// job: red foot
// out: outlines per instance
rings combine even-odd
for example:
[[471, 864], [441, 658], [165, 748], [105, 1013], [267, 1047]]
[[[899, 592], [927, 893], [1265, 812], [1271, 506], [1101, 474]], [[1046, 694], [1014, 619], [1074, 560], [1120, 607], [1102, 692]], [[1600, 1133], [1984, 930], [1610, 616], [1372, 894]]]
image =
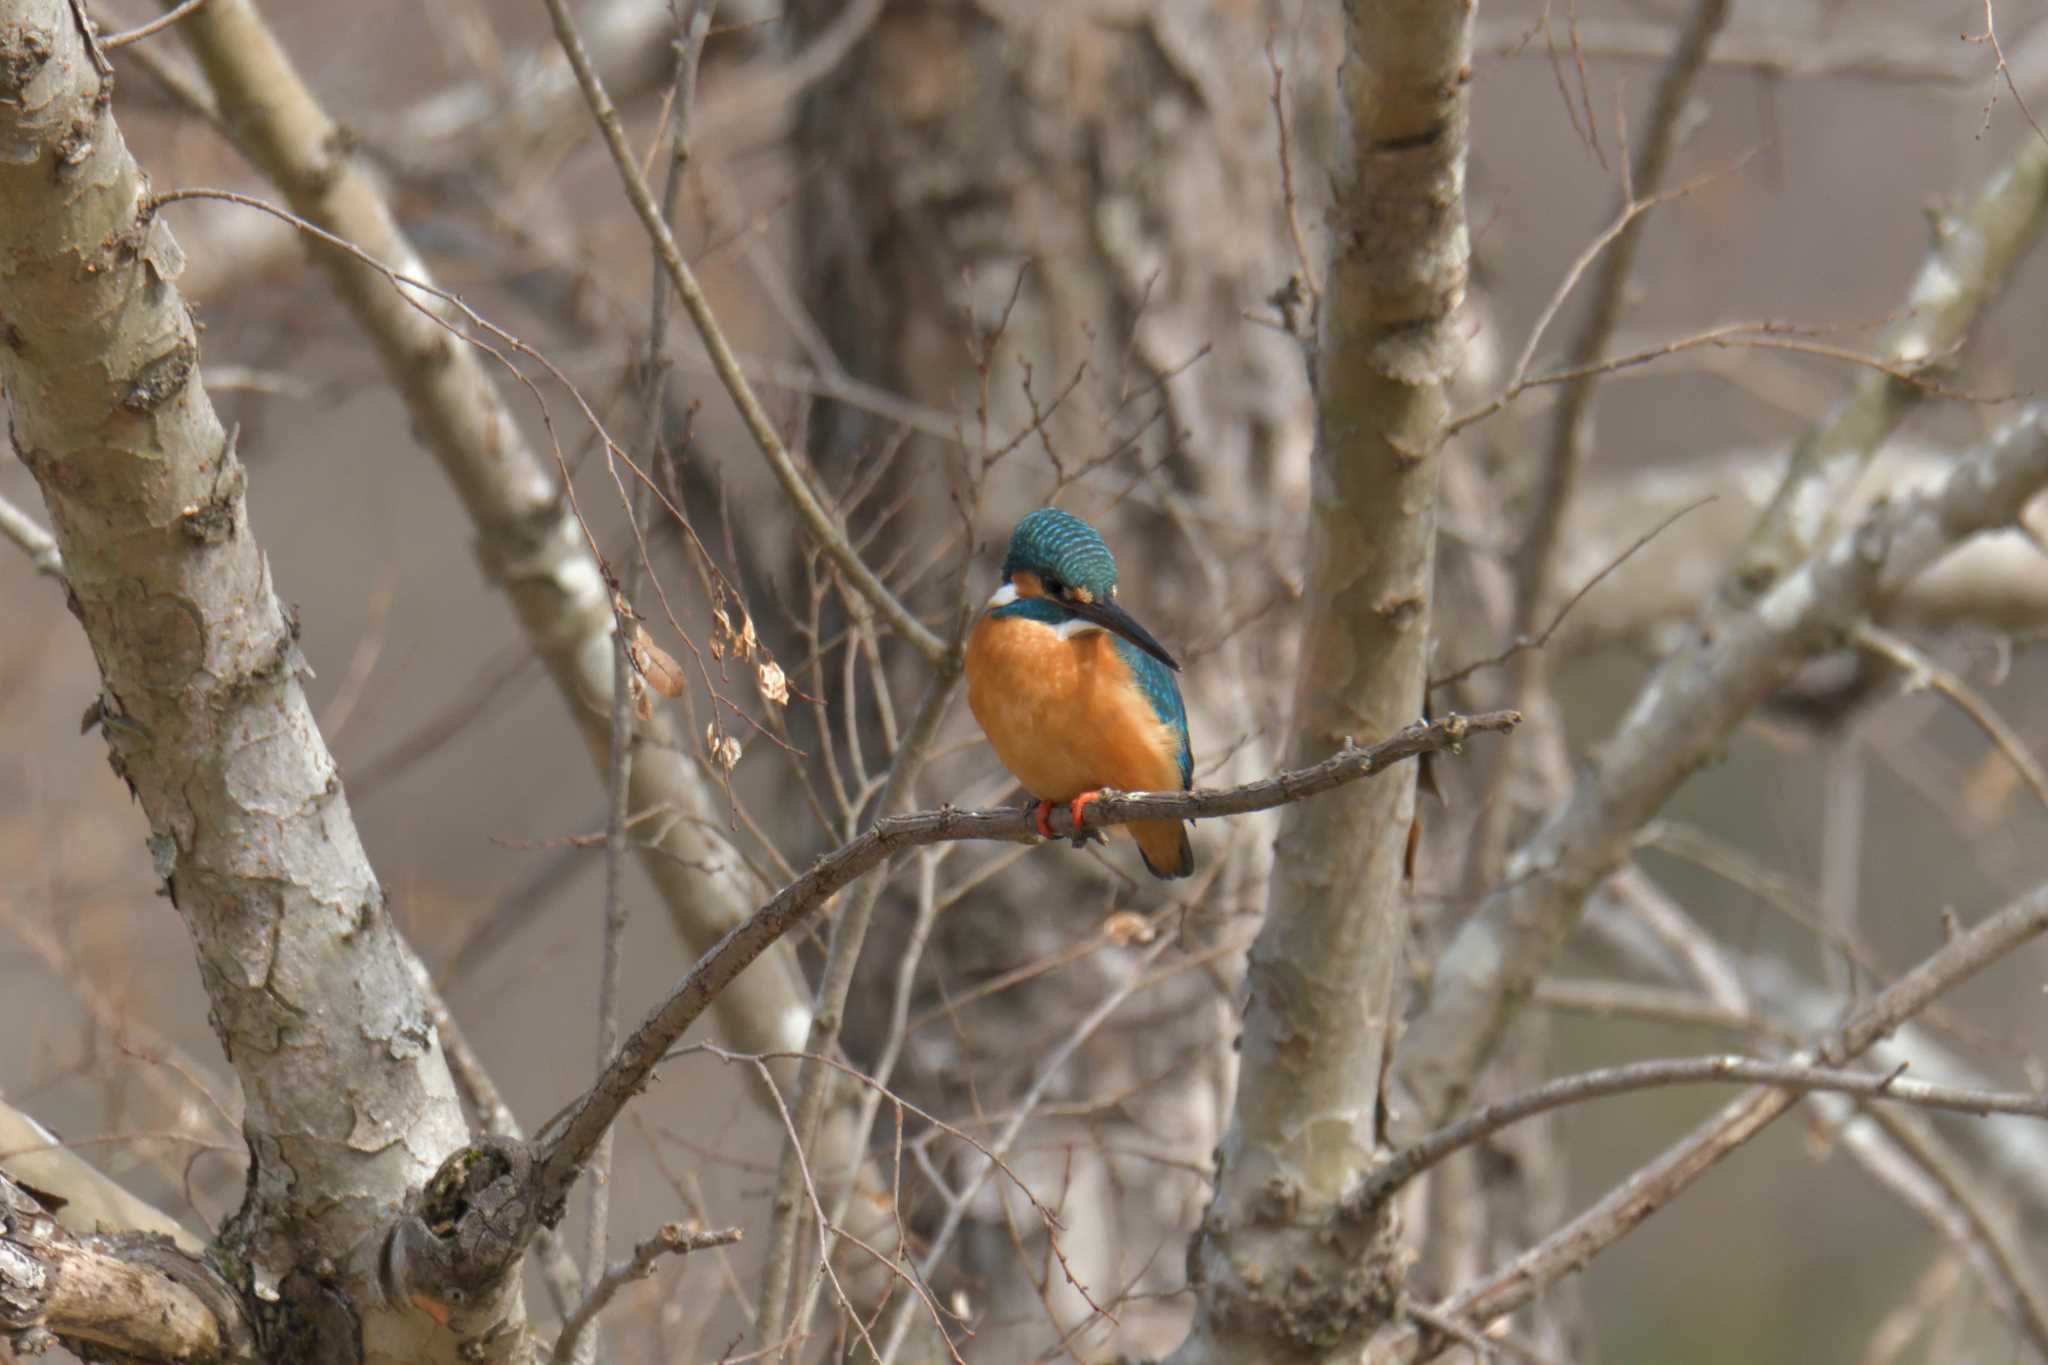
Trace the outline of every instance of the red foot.
[[1074, 798], [1069, 805], [1069, 810], [1075, 829], [1076, 836], [1080, 835], [1084, 810], [1086, 806], [1100, 799], [1103, 794], [1101, 790], [1085, 791]]
[[[1087, 805], [1101, 799], [1102, 790], [1092, 790], [1081, 793], [1066, 804], [1074, 827], [1074, 836], [1079, 837], [1081, 829], [1082, 814]], [[1042, 838], [1051, 839], [1059, 837], [1050, 826], [1049, 815], [1057, 803], [1049, 801], [1041, 801], [1036, 805], [1035, 818], [1037, 830]]]

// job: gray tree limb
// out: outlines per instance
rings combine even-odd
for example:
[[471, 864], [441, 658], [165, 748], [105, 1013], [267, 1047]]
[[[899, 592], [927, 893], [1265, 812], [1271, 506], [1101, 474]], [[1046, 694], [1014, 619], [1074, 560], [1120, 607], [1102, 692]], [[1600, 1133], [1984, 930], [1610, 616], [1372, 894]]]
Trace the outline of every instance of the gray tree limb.
[[287, 1308], [313, 1261], [358, 1304], [367, 1360], [452, 1360], [463, 1339], [378, 1291], [373, 1235], [467, 1135], [455, 1091], [302, 688], [296, 626], [279, 600], [248, 521], [243, 469], [198, 380], [195, 328], [174, 282], [181, 259], [166, 224], [145, 212], [146, 186], [110, 113], [108, 75], [76, 8], [59, 0], [9, 0], [0, 9], [0, 300], [9, 340], [0, 355], [18, 449], [42, 491], [66, 568], [71, 604], [93, 648], [103, 683], [94, 711], [114, 765], [142, 805], [162, 886], [190, 929], [218, 1035], [242, 1081], [252, 1165], [246, 1202], [226, 1235], [257, 1291]]
[[0, 1329], [24, 1355], [38, 1351], [54, 1337], [88, 1359], [109, 1348], [125, 1357], [176, 1365], [256, 1361], [254, 1334], [243, 1316], [238, 1293], [210, 1266], [156, 1236], [78, 1235], [65, 1227], [21, 1187], [0, 1176]]
[[[1434, 1306], [1438, 1314], [1482, 1326], [1530, 1301], [1548, 1285], [1583, 1266], [1796, 1103], [1802, 1092], [1761, 1086], [1738, 1097], [1544, 1241], [1482, 1280]], [[1843, 1025], [1792, 1058], [1795, 1064], [1842, 1067], [1946, 992], [2048, 929], [2048, 887], [2043, 885], [1968, 928], [1858, 1009]], [[1427, 1330], [1403, 1323], [1384, 1332], [1363, 1356], [1368, 1365], [1403, 1365], [1434, 1357], [1447, 1343]]]
[[[558, 481], [499, 394], [477, 352], [441, 324], [460, 322], [453, 309], [419, 291], [401, 291], [383, 273], [339, 250], [319, 246], [313, 253], [374, 345], [428, 448], [459, 495], [476, 530], [478, 556], [544, 660], [596, 764], [608, 758], [614, 620], [602, 570], [562, 497]], [[385, 266], [424, 283], [432, 279], [375, 185], [248, 0], [216, 0], [179, 27], [200, 60], [246, 156], [282, 189], [295, 211]], [[693, 951], [702, 951], [743, 918], [750, 903], [726, 847], [713, 835], [724, 809], [664, 710], [636, 724], [629, 790], [632, 811], [673, 811], [654, 837], [635, 845], [679, 935]], [[792, 964], [779, 957], [720, 997], [719, 1028], [736, 1047], [765, 1051], [800, 1047], [809, 1009]]]
[[[1292, 762], [1313, 763], [1357, 734], [1386, 734], [1423, 708], [1435, 549], [1438, 460], [1448, 417], [1447, 387], [1465, 348], [1456, 319], [1466, 286], [1469, 250], [1464, 202], [1471, 5], [1404, 2], [1346, 6], [1339, 103], [1344, 114], [1314, 365], [1318, 434], [1310, 501], [1307, 613], [1293, 712]], [[1238, 1083], [1229, 1127], [1219, 1151], [1215, 1192], [1188, 1255], [1197, 1308], [1189, 1334], [1172, 1358], [1176, 1363], [1314, 1361], [1376, 1327], [1397, 1273], [1386, 1222], [1328, 1217], [1379, 1146], [1383, 1080], [1412, 908], [1404, 873], [1416, 784], [1407, 773], [1283, 813], [1262, 929], [1250, 952]]]
[[1404, 1040], [1398, 1066], [1412, 1105], [1409, 1122], [1441, 1123], [1459, 1109], [1502, 1034], [1576, 920], [1590, 890], [1625, 860], [1636, 830], [1721, 746], [1729, 732], [1811, 652], [1843, 634], [1964, 540], [2011, 524], [2027, 501], [2048, 484], [2048, 412], [2036, 406], [1958, 464], [1940, 484], [1868, 511], [1862, 521], [1742, 613], [1709, 632], [1698, 629], [1652, 678], [1556, 815], [1514, 856], [1504, 885], [1488, 895], [1439, 959], [1434, 999]]

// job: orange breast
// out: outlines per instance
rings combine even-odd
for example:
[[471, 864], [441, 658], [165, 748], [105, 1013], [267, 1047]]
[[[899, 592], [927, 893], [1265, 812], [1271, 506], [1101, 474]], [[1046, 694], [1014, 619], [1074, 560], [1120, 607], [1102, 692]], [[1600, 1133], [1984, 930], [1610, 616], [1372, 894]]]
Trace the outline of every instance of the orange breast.
[[1032, 620], [984, 616], [970, 638], [965, 662], [969, 706], [1004, 765], [1035, 798], [1067, 802], [1079, 793], [1107, 786], [1124, 790], [1179, 791], [1178, 738], [1158, 719], [1105, 631], [1092, 630], [1064, 639], [1052, 627]]

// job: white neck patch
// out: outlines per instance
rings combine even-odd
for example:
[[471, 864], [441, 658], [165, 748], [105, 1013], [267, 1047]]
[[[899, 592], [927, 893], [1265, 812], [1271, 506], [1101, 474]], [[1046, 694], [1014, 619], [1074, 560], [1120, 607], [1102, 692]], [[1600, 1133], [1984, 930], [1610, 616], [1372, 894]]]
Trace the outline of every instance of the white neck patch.
[[990, 610], [1011, 604], [1018, 600], [1018, 593], [1014, 584], [1006, 581], [990, 598], [986, 604]]

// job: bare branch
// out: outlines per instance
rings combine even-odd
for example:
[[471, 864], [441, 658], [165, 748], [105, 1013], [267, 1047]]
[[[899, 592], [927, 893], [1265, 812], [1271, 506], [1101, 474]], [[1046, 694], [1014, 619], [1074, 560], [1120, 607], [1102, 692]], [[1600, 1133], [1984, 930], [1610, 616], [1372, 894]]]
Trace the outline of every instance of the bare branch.
[[1363, 1210], [1452, 1154], [1523, 1120], [1568, 1105], [1646, 1089], [1685, 1084], [1720, 1083], [1766, 1085], [1797, 1091], [1827, 1091], [1979, 1116], [1995, 1113], [2048, 1118], [2048, 1096], [1942, 1085], [1905, 1078], [1897, 1071], [1883, 1074], [1845, 1071], [1796, 1063], [1783, 1063], [1733, 1055], [1637, 1061], [1561, 1078], [1488, 1106], [1400, 1150], [1370, 1173], [1355, 1196], [1355, 1206]]
[[[821, 911], [835, 893], [900, 850], [940, 842], [979, 839], [1027, 843], [1038, 838], [1030, 808], [979, 811], [944, 809], [882, 819], [853, 841], [825, 857], [721, 941], [627, 1040], [595, 1086], [573, 1107], [559, 1131], [542, 1143], [538, 1176], [545, 1203], [558, 1199], [574, 1180], [597, 1141], [630, 1099], [650, 1083], [655, 1067], [725, 985], [771, 945]], [[1468, 717], [1454, 715], [1411, 726], [1388, 740], [1363, 748], [1348, 747], [1322, 763], [1228, 790], [1106, 795], [1085, 807], [1079, 828], [1068, 812], [1054, 811], [1049, 821], [1057, 837], [1071, 837], [1136, 820], [1209, 819], [1267, 809], [1312, 797], [1381, 772], [1405, 759], [1452, 748], [1474, 732], [1506, 732], [1520, 721], [1517, 712], [1497, 712]]]
[[1967, 682], [1904, 639], [1867, 621], [1858, 627], [1855, 636], [1856, 642], [1892, 661], [1906, 672], [1908, 690], [1930, 687], [1949, 698], [2006, 757], [2044, 806], [2048, 806], [2048, 777], [2019, 734]]
[[[179, 29], [198, 55], [242, 150], [286, 195], [323, 244], [314, 256], [332, 275], [341, 298], [375, 346], [424, 443], [461, 499], [478, 535], [478, 554], [546, 665], [595, 763], [608, 754], [615, 625], [603, 567], [562, 503], [563, 487], [491, 381], [473, 348], [450, 334], [458, 319], [487, 332], [489, 326], [435, 287], [413, 243], [401, 232], [374, 178], [348, 154], [349, 140], [317, 102], [249, 0], [211, 0]], [[637, 724], [629, 790], [632, 810], [673, 812], [656, 837], [640, 844], [641, 860], [686, 945], [700, 952], [743, 918], [750, 900], [718, 831], [723, 805], [663, 710]], [[791, 1023], [807, 1013], [791, 964], [779, 961], [749, 974], [717, 1002], [721, 1027], [734, 1044], [765, 1051], [797, 1044]]]
[[[1913, 283], [1898, 318], [1879, 339], [1879, 352], [1892, 365], [1916, 371], [1944, 358], [1966, 340], [1981, 314], [1996, 299], [2048, 219], [2048, 142], [2029, 135], [2008, 164], [1996, 171], [1970, 205], [1935, 220], [1935, 243]], [[1736, 559], [1720, 594], [1725, 605], [1751, 602], [1801, 563], [1812, 549], [1841, 527], [1844, 499], [1864, 473], [1876, 449], [1926, 392], [1883, 371], [1866, 370], [1821, 422], [1808, 431], [1796, 445], [1776, 493]]]
[[[35, 100], [0, 100], [0, 137], [13, 151], [0, 167], [0, 311], [30, 344], [0, 349], [0, 367], [18, 446], [43, 493], [77, 613], [101, 672], [97, 719], [112, 762], [147, 814], [157, 877], [193, 938], [213, 1018], [242, 1080], [252, 1164], [242, 1216], [246, 1273], [266, 1293], [302, 1258], [329, 1256], [335, 1282], [358, 1296], [381, 1344], [369, 1359], [453, 1360], [461, 1332], [426, 1341], [398, 1321], [409, 1309], [380, 1313], [374, 1266], [348, 1258], [467, 1136], [460, 1108], [303, 687], [296, 623], [281, 603], [247, 517], [244, 470], [201, 384], [197, 331], [175, 282], [181, 255], [166, 223], [146, 212], [146, 185], [111, 114], [104, 57], [90, 45], [76, 5], [32, 0], [10, 8], [0, 64], [38, 86]], [[216, 0], [180, 27], [202, 22], [222, 8]]]
[[[1711, 46], [1731, 11], [1729, 0], [1695, 0], [1679, 40], [1658, 74], [1646, 135], [1623, 171], [1619, 209], [1613, 226], [1587, 252], [1607, 248], [1597, 263], [1588, 310], [1570, 346], [1566, 368], [1583, 371], [1564, 385], [1550, 417], [1550, 432], [1534, 478], [1534, 506], [1515, 557], [1516, 589], [1510, 641], [1532, 639], [1558, 592], [1562, 531], [1587, 458], [1594, 396], [1601, 376], [1597, 367], [1621, 319], [1645, 224], [1641, 212], [1658, 198], [1681, 135], [1682, 115]], [[1467, 862], [1467, 886], [1486, 887], [1497, 881], [1510, 843], [1527, 825], [1523, 804], [1508, 797], [1524, 775], [1545, 775], [1544, 797], [1553, 797], [1567, 779], [1562, 720], [1548, 699], [1550, 662], [1539, 649], [1516, 653], [1508, 681], [1508, 695], [1526, 699], [1532, 720], [1529, 742], [1495, 754], [1478, 802], [1480, 812]], [[1589, 257], [1583, 255], [1528, 339], [1513, 379], [1522, 384], [1541, 331]]]
[[637, 1245], [630, 1259], [608, 1267], [594, 1283], [585, 1299], [570, 1313], [564, 1323], [553, 1354], [553, 1361], [563, 1365], [573, 1357], [577, 1343], [586, 1329], [625, 1286], [650, 1276], [662, 1257], [686, 1255], [696, 1251], [738, 1244], [744, 1235], [738, 1226], [712, 1230], [692, 1229], [676, 1223], [667, 1223], [652, 1237]]
[[1509, 865], [1507, 883], [1489, 894], [1440, 959], [1432, 1004], [1407, 1034], [1398, 1064], [1424, 1121], [1441, 1123], [1457, 1111], [1510, 1020], [1576, 920], [1587, 893], [1625, 859], [1636, 831], [1719, 746], [1726, 734], [1815, 648], [1894, 595], [1900, 587], [1960, 542], [1981, 531], [2009, 524], [2032, 495], [2048, 484], [2048, 409], [2030, 408], [2008, 428], [1960, 463], [1940, 485], [1876, 509], [1745, 613], [1709, 633], [1696, 633], [1654, 676], [1560, 810]]
[[2012, 1225], [2011, 1213], [2000, 1194], [1985, 1187], [1928, 1124], [1909, 1122], [1908, 1116], [1873, 1106], [1867, 1108], [1868, 1117], [1893, 1145], [1938, 1187], [1947, 1205], [1959, 1215], [1970, 1239], [1965, 1245], [1974, 1260], [1989, 1262], [1993, 1289], [2010, 1300], [2014, 1318], [2038, 1352], [2048, 1357], [2048, 1299]]
[[54, 1335], [83, 1356], [103, 1347], [137, 1359], [175, 1365], [254, 1360], [254, 1340], [235, 1293], [204, 1263], [157, 1240], [76, 1236], [65, 1229], [16, 1184], [0, 1176], [0, 1331], [26, 1342], [30, 1352]]
[[[1303, 571], [1305, 605], [1287, 762], [1307, 765], [1344, 746], [1347, 733], [1387, 733], [1426, 704], [1438, 527], [1438, 491], [1452, 383], [1468, 352], [1463, 307], [1471, 260], [1464, 184], [1469, 151], [1471, 6], [1395, 0], [1336, 8], [1344, 50], [1337, 83], [1339, 114], [1316, 336], [1308, 349], [1316, 426]], [[1264, 919], [1248, 959], [1239, 1069], [1228, 1129], [1217, 1149], [1214, 1194], [1187, 1256], [1197, 1307], [1175, 1365], [1307, 1358], [1300, 1320], [1314, 1317], [1317, 1355], [1369, 1331], [1396, 1273], [1389, 1227], [1347, 1227], [1342, 1237], [1322, 1237], [1319, 1223], [1377, 1148], [1414, 904], [1407, 881], [1417, 782], [1410, 773], [1282, 812], [1268, 878]]]
[[28, 1114], [0, 1102], [0, 1173], [40, 1192], [61, 1198], [65, 1207], [53, 1210], [61, 1224], [82, 1236], [97, 1230], [146, 1233], [170, 1239], [177, 1247], [196, 1255], [203, 1243], [177, 1219], [141, 1199], [76, 1154]]
[[[1797, 1102], [1800, 1091], [1761, 1087], [1732, 1102], [1561, 1229], [1482, 1281], [1435, 1305], [1437, 1311], [1480, 1327], [1526, 1304], [1558, 1278], [1578, 1270]], [[2048, 928], [2048, 883], [1961, 933], [1859, 1009], [1841, 1028], [1793, 1060], [1802, 1064], [1844, 1065], [1946, 992]], [[1366, 1365], [1403, 1365], [1432, 1357], [1441, 1346], [1411, 1326], [1382, 1333], [1365, 1355]]]
[[628, 199], [659, 254], [670, 279], [703, 340], [714, 367], [763, 458], [804, 525], [867, 602], [929, 662], [941, 663], [955, 650], [908, 610], [865, 562], [821, 502], [793, 458], [751, 386], [695, 276], [684, 259], [626, 141], [623, 126], [582, 43], [565, 0], [544, 0], [561, 46], [568, 57], [621, 178]]
[[204, 4], [208, 0], [181, 0], [166, 13], [153, 20], [126, 31], [103, 37], [98, 41], [103, 50], [115, 50], [154, 35], [174, 25]]
[[61, 580], [65, 577], [62, 556], [53, 537], [31, 516], [4, 498], [0, 498], [0, 531], [28, 556], [38, 573]]
[[1714, 500], [1711, 494], [1679, 508], [1668, 515], [1624, 549], [1584, 583], [1576, 592], [1558, 607], [1549, 624], [1535, 637], [1519, 636], [1505, 649], [1493, 655], [1462, 666], [1444, 675], [1430, 678], [1428, 685], [1431, 691], [1456, 684], [1477, 671], [1503, 663], [1526, 650], [1545, 648], [1576, 606], [1616, 570], [1670, 527], [1689, 513]]

